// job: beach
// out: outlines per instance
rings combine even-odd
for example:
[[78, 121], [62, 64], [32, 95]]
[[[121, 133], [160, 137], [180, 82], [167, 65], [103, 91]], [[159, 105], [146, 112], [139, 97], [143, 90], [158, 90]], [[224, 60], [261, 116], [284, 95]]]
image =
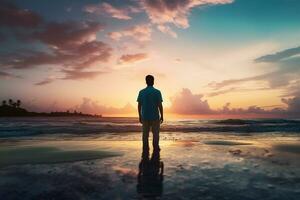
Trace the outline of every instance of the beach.
[[[152, 148], [149, 155], [150, 160], [146, 161], [142, 159], [142, 151], [140, 126], [135, 119], [127, 118], [117, 118], [95, 119], [75, 118], [47, 119], [12, 118], [0, 120], [1, 125], [0, 134], [0, 199], [290, 199], [300, 199], [300, 155], [299, 124], [297, 120], [234, 120], [182, 120], [168, 121], [163, 125], [160, 140], [161, 151], [158, 159], [157, 178], [146, 176], [142, 163], [155, 166], [151, 159]], [[272, 130], [277, 126], [277, 131]], [[255, 126], [257, 130], [253, 131]]]

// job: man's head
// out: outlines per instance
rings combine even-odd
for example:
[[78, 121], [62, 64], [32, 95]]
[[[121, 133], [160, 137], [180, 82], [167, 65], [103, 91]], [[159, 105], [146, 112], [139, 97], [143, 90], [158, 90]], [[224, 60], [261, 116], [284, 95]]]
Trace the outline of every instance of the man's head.
[[151, 75], [147, 75], [145, 79], [146, 79], [146, 82], [147, 86], [153, 86], [154, 84], [154, 77]]

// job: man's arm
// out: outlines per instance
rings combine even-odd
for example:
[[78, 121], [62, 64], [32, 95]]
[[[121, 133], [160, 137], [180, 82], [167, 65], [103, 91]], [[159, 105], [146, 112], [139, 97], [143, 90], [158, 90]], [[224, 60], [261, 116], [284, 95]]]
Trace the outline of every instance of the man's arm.
[[140, 104], [142, 103], [138, 102], [138, 110], [139, 118], [139, 122], [142, 123], [141, 110], [142, 105]]
[[164, 119], [163, 114], [163, 109], [162, 102], [159, 102], [158, 107], [159, 107], [160, 115], [160, 121], [162, 124]]

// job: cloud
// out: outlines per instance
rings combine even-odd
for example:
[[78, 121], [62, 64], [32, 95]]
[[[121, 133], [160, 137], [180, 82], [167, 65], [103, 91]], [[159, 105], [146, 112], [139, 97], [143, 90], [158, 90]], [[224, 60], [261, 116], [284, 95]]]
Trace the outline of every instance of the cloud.
[[150, 25], [144, 24], [142, 25], [138, 25], [130, 27], [121, 31], [116, 32], [112, 32], [108, 33], [108, 35], [111, 39], [115, 40], [119, 40], [123, 38], [131, 38], [137, 41], [141, 42], [150, 41], [151, 39], [151, 35], [152, 31]]
[[[150, 20], [154, 24], [159, 25], [172, 24], [179, 28], [184, 28], [184, 29], [189, 27], [188, 15], [190, 14], [191, 9], [201, 6], [208, 5], [225, 4], [234, 2], [231, 0], [143, 0], [141, 4], [143, 8], [146, 12]], [[160, 27], [159, 30], [169, 33], [171, 32], [170, 28], [166, 29]]]
[[122, 55], [119, 59], [119, 63], [132, 63], [143, 60], [149, 57], [148, 56], [146, 53], [139, 53], [137, 54], [128, 54]]
[[262, 107], [256, 105], [252, 105], [247, 108], [230, 108], [230, 103], [226, 103], [221, 109], [214, 109], [210, 108], [208, 101], [203, 99], [203, 95], [199, 94], [193, 94], [189, 89], [185, 88], [178, 94], [171, 98], [171, 106], [167, 110], [173, 113], [184, 115], [221, 115], [252, 115], [254, 114], [258, 116], [263, 116], [284, 117], [295, 116], [300, 117], [300, 95], [295, 97], [286, 99], [282, 99], [282, 102], [287, 105], [287, 109], [284, 109], [277, 107], [267, 110]]
[[65, 75], [66, 76], [60, 79], [67, 80], [71, 80], [88, 79], [92, 79], [96, 77], [101, 74], [105, 73], [106, 72], [98, 71], [84, 71], [78, 70], [80, 71], [76, 70], [67, 70], [63, 69], [62, 71]]
[[41, 86], [49, 84], [55, 81], [56, 78], [52, 76], [49, 77], [41, 81], [34, 84], [34, 85], [39, 86]]
[[297, 96], [290, 98], [283, 98], [282, 101], [284, 103], [288, 106], [287, 108], [287, 112], [292, 116], [300, 117], [300, 92]]
[[32, 35], [32, 39], [39, 40], [53, 48], [65, 50], [66, 49], [75, 48], [87, 42], [95, 41], [97, 32], [103, 30], [103, 25], [95, 22], [80, 22], [69, 21], [65, 22], [60, 22], [62, 23], [53, 22], [46, 24], [46, 27], [41, 31], [37, 31]]
[[234, 87], [232, 87], [227, 89], [216, 91], [217, 92], [212, 92], [208, 93], [207, 97], [208, 96], [211, 97], [220, 95], [235, 91], [239, 90], [238, 89]]
[[265, 62], [269, 62], [273, 63], [274, 71], [254, 76], [247, 77], [238, 79], [232, 79], [224, 80], [220, 82], [212, 82], [207, 85], [215, 90], [219, 90], [225, 87], [233, 86], [244, 83], [253, 81], [256, 82], [260, 81], [263, 82], [267, 82], [269, 86], [269, 89], [282, 88], [288, 88], [290, 84], [300, 79], [299, 75], [300, 71], [300, 57], [295, 55], [299, 54], [300, 48], [292, 48], [273, 54], [265, 55], [253, 60], [257, 63]]
[[105, 3], [95, 4], [91, 4], [84, 7], [84, 11], [88, 13], [99, 14], [108, 14], [110, 17], [123, 20], [128, 20], [133, 18], [129, 16], [129, 13], [139, 12], [139, 9], [134, 7], [121, 8], [117, 8], [108, 3], [104, 2]]
[[0, 64], [0, 66], [16, 68], [17, 69], [26, 69], [44, 65], [52, 65], [56, 64], [58, 65], [80, 69], [87, 68], [94, 64], [98, 62], [107, 62], [111, 55], [112, 49], [106, 44], [100, 41], [93, 41], [82, 44], [73, 49], [54, 49], [51, 53], [39, 51], [22, 50], [14, 53], [1, 55], [0, 57], [3, 58]]
[[5, 1], [0, 1], [0, 28], [1, 26], [10, 27], [15, 27], [32, 28], [36, 27], [43, 22], [43, 21], [42, 17], [35, 13], [31, 11], [23, 9], [21, 9], [14, 5]]
[[82, 80], [87, 79], [85, 80], [92, 79], [93, 79], [102, 74], [107, 73], [103, 71], [83, 71], [80, 69], [71, 69], [73, 70], [62, 69], [61, 72], [63, 73], [63, 77], [57, 77], [51, 76], [41, 81], [34, 84], [34, 85], [41, 86], [46, 85], [52, 83], [56, 80]]
[[[21, 9], [11, 4], [0, 1], [0, 27], [4, 26], [13, 33], [9, 37], [16, 37], [18, 43], [13, 48], [0, 52], [0, 67], [8, 69], [12, 68], [17, 69], [28, 69], [36, 67], [54, 65], [66, 76], [62, 79], [81, 79], [94, 77], [100, 73], [100, 71], [84, 71], [88, 68], [97, 66], [99, 69], [99, 64], [108, 62], [112, 54], [112, 48], [107, 44], [101, 41], [97, 40], [97, 33], [103, 30], [104, 26], [98, 22], [86, 21], [74, 21], [54, 22], [44, 21], [41, 16], [31, 11]], [[59, 78], [48, 78], [40, 82], [35, 85], [44, 85], [52, 82]], [[1, 77], [12, 77], [12, 75], [3, 73]]]
[[92, 99], [88, 98], [83, 98], [83, 102], [79, 105], [78, 105], [73, 108], [74, 109], [80, 112], [94, 114], [126, 114], [136, 112], [136, 109], [130, 104], [129, 103], [127, 104], [123, 107], [119, 108], [108, 106], [102, 105], [97, 101], [93, 101]]
[[3, 79], [17, 78], [22, 78], [20, 76], [11, 74], [11, 73], [6, 72], [2, 71], [0, 71], [0, 79], [5, 78]]
[[178, 38], [177, 37], [176, 31], [175, 33], [169, 26], [163, 25], [159, 25], [157, 26], [158, 30], [160, 30], [162, 32], [167, 34], [174, 38]]
[[34, 42], [40, 42], [48, 48], [45, 50], [37, 50], [21, 49], [12, 53], [8, 53], [0, 55], [1, 61], [0, 66], [16, 68], [17, 69], [24, 69], [31, 68], [43, 65], [60, 65], [64, 67], [69, 67], [79, 69], [87, 68], [99, 62], [107, 62], [111, 56], [112, 48], [106, 43], [96, 40], [96, 36], [97, 32], [103, 29], [103, 26], [97, 23], [85, 22], [63, 22], [59, 23], [49, 23], [38, 31], [34, 31], [29, 37]]
[[175, 113], [180, 114], [190, 115], [193, 114], [210, 114], [213, 112], [209, 106], [207, 101], [206, 100], [202, 100], [203, 96], [204, 95], [196, 94], [197, 95], [192, 94], [190, 90], [186, 88], [183, 88], [180, 93], [179, 93], [170, 99], [171, 101], [171, 105], [170, 110]]
[[300, 47], [295, 47], [297, 48], [292, 48], [281, 51], [274, 54], [265, 55], [260, 57], [256, 59], [255, 58], [255, 62], [277, 62], [282, 60], [285, 59], [289, 58], [296, 55], [300, 55]]
[[208, 86], [216, 90], [222, 89], [223, 88], [227, 86], [235, 85], [240, 84], [246, 82], [253, 81], [257, 81], [264, 80], [277, 74], [279, 73], [277, 72], [271, 72], [273, 73], [268, 73], [255, 76], [247, 77], [239, 79], [230, 79], [219, 82], [212, 82], [208, 84]]

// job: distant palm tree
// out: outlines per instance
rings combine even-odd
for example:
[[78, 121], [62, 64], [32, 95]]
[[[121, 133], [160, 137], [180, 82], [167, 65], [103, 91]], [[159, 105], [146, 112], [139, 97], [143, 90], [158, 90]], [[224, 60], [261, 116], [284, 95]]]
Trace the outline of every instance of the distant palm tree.
[[13, 106], [13, 102], [14, 103], [12, 99], [8, 99], [10, 100], [8, 101], [10, 106]]
[[3, 100], [2, 102], [2, 106], [6, 106], [7, 104], [6, 100]]
[[18, 99], [16, 103], [17, 105], [16, 104], [17, 108], [20, 108], [21, 104], [21, 101], [19, 100]]

